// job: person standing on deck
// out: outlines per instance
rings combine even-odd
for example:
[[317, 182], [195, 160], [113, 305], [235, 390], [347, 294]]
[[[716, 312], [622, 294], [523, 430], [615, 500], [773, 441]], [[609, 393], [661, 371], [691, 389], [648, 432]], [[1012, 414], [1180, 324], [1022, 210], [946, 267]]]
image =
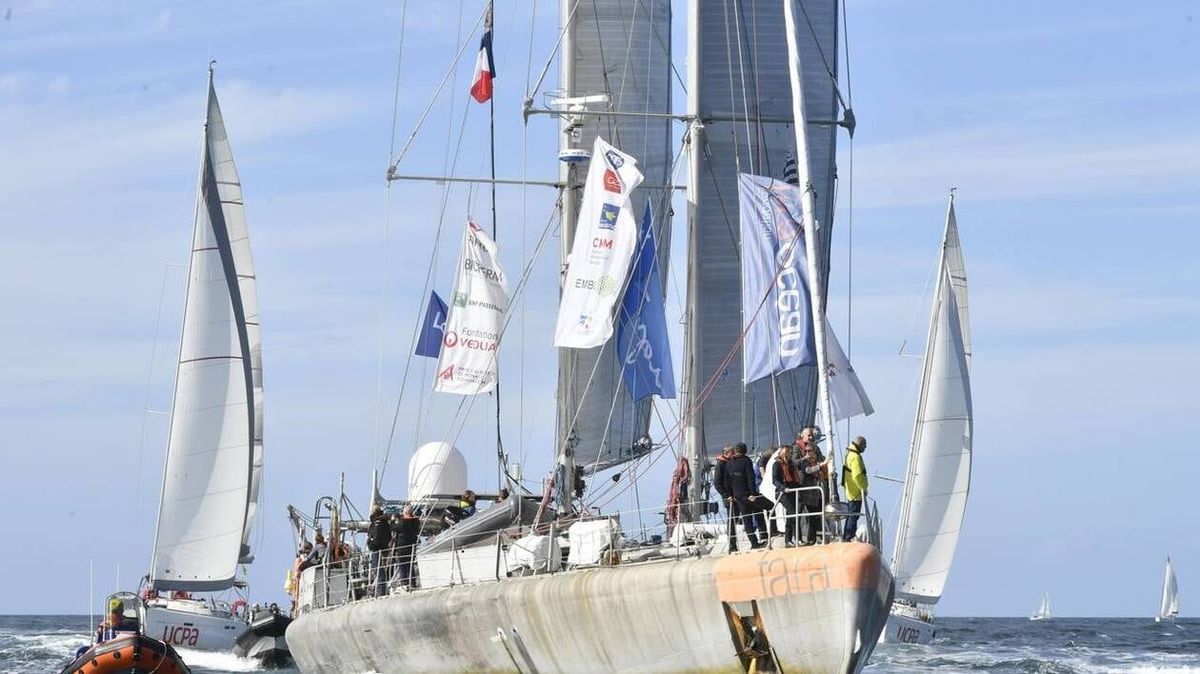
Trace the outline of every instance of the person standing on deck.
[[847, 455], [842, 471], [842, 482], [845, 488], [848, 501], [849, 511], [843, 533], [842, 540], [847, 542], [853, 540], [857, 532], [857, 525], [863, 502], [868, 490], [868, 479], [862, 455], [867, 445], [866, 439], [862, 436], [857, 436], [847, 448]]
[[795, 490], [801, 487], [801, 474], [792, 466], [789, 455], [789, 447], [782, 445], [776, 449], [775, 458], [771, 471], [777, 501], [783, 504], [785, 512], [785, 524], [784, 529], [785, 546], [793, 546], [799, 541], [798, 530], [799, 525], [798, 518], [800, 493]]
[[367, 546], [370, 553], [370, 573], [375, 590], [375, 596], [382, 596], [385, 592], [388, 580], [387, 571], [388, 561], [386, 557], [392, 545], [392, 532], [388, 518], [377, 504], [372, 510], [367, 535]]
[[764, 547], [765, 542], [759, 540], [757, 534], [759, 528], [758, 523], [761, 518], [760, 512], [762, 504], [766, 499], [758, 493], [755, 482], [753, 461], [747, 456], [747, 446], [743, 443], [738, 443], [732, 446], [732, 455], [726, 462], [724, 475], [725, 479], [725, 488], [728, 492], [731, 503], [730, 534], [729, 548], [731, 552], [737, 550], [736, 520], [741, 519], [752, 548]]
[[730, 494], [726, 485], [726, 463], [732, 455], [734, 445], [726, 444], [714, 459], [714, 464], [712, 484], [720, 497], [720, 501], [725, 509], [731, 532], [733, 525], [733, 514], [730, 499]]

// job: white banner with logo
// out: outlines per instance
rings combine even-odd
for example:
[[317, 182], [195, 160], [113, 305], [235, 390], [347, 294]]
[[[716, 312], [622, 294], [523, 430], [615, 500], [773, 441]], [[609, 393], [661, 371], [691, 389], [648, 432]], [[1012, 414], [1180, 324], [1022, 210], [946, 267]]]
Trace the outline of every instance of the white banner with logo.
[[507, 280], [499, 264], [497, 244], [474, 223], [468, 220], [466, 233], [458, 261], [458, 271], [445, 328], [434, 387], [434, 391], [468, 395], [487, 392], [495, 389], [497, 378], [497, 354], [508, 301]]
[[620, 299], [632, 256], [638, 240], [638, 232], [629, 199], [631, 192], [644, 180], [635, 159], [597, 137], [594, 144], [562, 292], [554, 344], [559, 347], [588, 348], [600, 346], [613, 335], [613, 308]]

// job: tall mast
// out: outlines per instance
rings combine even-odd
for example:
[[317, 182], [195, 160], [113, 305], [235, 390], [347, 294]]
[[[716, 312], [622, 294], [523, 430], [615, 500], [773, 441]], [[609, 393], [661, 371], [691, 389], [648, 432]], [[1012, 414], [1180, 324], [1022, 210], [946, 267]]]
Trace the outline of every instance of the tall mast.
[[[572, 374], [577, 359], [575, 349], [557, 349], [559, 358], [557, 403], [559, 407], [557, 415], [556, 444], [558, 451], [557, 500], [560, 511], [569, 511], [574, 484], [574, 454], [573, 429], [569, 427], [575, 401], [566, 393], [571, 390]], [[566, 235], [575, 225], [578, 215], [579, 200], [575, 198], [576, 184], [576, 164], [572, 162], [560, 162], [560, 180], [563, 184], [560, 202], [560, 230], [563, 234], [560, 238], [560, 290], [573, 241]], [[562, 44], [562, 65], [561, 80], [566, 96], [574, 95], [575, 77], [573, 62], [575, 51], [574, 29], [571, 25], [573, 5], [577, 0], [560, 0], [560, 22], [563, 33]], [[560, 147], [565, 148], [571, 145], [570, 131], [564, 126], [560, 139]]]
[[[700, 32], [699, 7], [700, 0], [689, 0], [687, 22], [688, 113], [693, 120], [688, 131], [689, 173], [687, 196], [688, 252], [685, 322], [685, 337], [681, 405], [684, 415], [683, 439], [685, 455], [690, 466], [687, 495], [689, 503], [696, 504], [700, 501], [700, 492], [707, 455], [703, 443], [702, 407], [694, 404], [703, 381], [699, 366], [700, 341], [702, 337], [697, 321], [698, 315], [695, 308], [699, 284], [699, 248], [696, 235], [698, 214], [698, 189], [702, 165], [703, 125], [699, 118], [701, 77], [699, 65]], [[686, 519], [699, 519], [701, 514], [699, 506], [693, 505], [687, 509]]]
[[[807, 139], [807, 119], [805, 111], [799, 48], [796, 36], [797, 26], [796, 17], [798, 0], [785, 0], [785, 29], [789, 60], [789, 72], [791, 83], [792, 106], [800, 183], [803, 190], [802, 205], [803, 221], [809, 282], [809, 287], [817, 365], [818, 403], [823, 423], [832, 439], [834, 427], [828, 380], [824, 297], [818, 249], [819, 244], [815, 214], [811, 168]], [[829, 457], [832, 462], [829, 474], [831, 494], [837, 493], [832, 485], [836, 474], [836, 448], [830, 447]]]
[[921, 437], [923, 410], [928, 393], [929, 377], [940, 306], [946, 287], [945, 260], [946, 248], [951, 220], [950, 215], [953, 209], [953, 191], [951, 191], [945, 228], [937, 266], [937, 278], [927, 334], [920, 390], [918, 395], [917, 412], [914, 416], [914, 425], [910, 441], [909, 456], [900, 511], [900, 518], [892, 558], [893, 567], [899, 563], [905, 540], [905, 534], [911, 513], [911, 502], [918, 459], [917, 452]]

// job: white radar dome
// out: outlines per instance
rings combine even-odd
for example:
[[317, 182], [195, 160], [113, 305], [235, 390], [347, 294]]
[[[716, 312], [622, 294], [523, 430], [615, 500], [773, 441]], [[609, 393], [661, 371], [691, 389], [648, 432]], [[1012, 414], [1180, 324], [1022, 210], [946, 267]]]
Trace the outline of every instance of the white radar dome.
[[463, 454], [448, 442], [431, 442], [418, 447], [409, 463], [408, 480], [408, 500], [417, 500], [433, 494], [460, 494], [467, 489], [468, 481], [467, 463]]

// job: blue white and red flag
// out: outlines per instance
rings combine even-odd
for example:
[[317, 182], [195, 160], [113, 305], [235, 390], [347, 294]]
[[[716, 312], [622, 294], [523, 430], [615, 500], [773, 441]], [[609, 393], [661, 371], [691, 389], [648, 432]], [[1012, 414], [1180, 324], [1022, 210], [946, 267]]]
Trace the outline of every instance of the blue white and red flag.
[[471, 96], [479, 103], [484, 103], [491, 99], [493, 92], [493, 81], [497, 76], [494, 62], [492, 41], [493, 35], [492, 8], [489, 6], [485, 20], [485, 31], [481, 39], [480, 48], [477, 58], [474, 77], [470, 91]]

